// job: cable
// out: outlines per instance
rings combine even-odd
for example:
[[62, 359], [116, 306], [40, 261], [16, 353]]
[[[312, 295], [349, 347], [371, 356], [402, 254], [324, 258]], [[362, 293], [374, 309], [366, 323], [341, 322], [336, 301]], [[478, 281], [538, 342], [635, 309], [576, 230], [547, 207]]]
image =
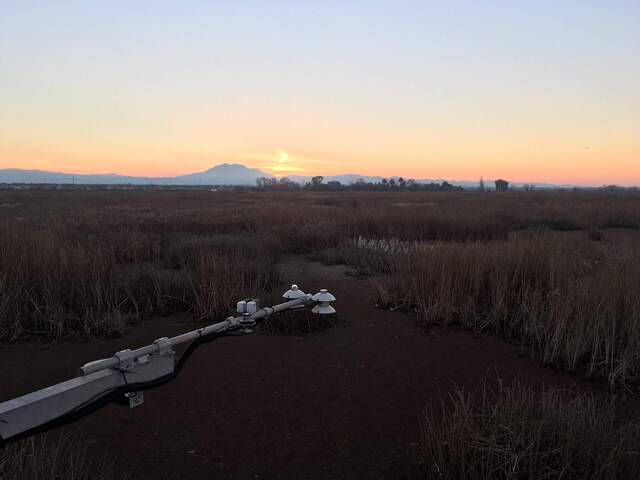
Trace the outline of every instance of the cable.
[[104, 392], [56, 418], [6, 439], [0, 438], [0, 448], [11, 442], [60, 427], [76, 421], [104, 407], [129, 392], [142, 391], [162, 386], [174, 379], [180, 372], [193, 353], [200, 345], [211, 342], [219, 338], [227, 336], [237, 336], [233, 334], [213, 332], [209, 334], [198, 337], [189, 344], [176, 363], [173, 372], [166, 375], [150, 381], [134, 383], [126, 383], [122, 386]]

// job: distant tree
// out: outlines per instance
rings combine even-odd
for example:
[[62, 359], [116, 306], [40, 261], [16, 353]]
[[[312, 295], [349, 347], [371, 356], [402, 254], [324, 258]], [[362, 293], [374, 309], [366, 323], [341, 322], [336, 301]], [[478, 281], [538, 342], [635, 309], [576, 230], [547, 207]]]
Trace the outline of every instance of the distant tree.
[[495, 180], [495, 185], [496, 191], [502, 192], [510, 190], [509, 189], [509, 182], [503, 179], [497, 179], [499, 180]]
[[260, 177], [256, 179], [256, 185], [258, 189], [263, 190], [285, 190], [295, 188], [299, 188], [298, 184], [292, 181], [287, 177], [283, 177], [279, 179], [272, 177]]
[[524, 184], [523, 187], [524, 190], [527, 191], [531, 191], [535, 190], [535, 185], [533, 184]]
[[480, 177], [478, 188], [480, 192], [481, 191], [484, 192], [485, 190], [485, 185], [483, 177]]
[[367, 184], [363, 178], [358, 178], [351, 186], [358, 190], [363, 190], [367, 188], [367, 185], [371, 185], [372, 184]]
[[259, 177], [256, 181], [257, 190], [272, 191], [280, 191], [304, 188], [305, 190], [328, 191], [419, 191], [437, 192], [460, 191], [465, 190], [460, 186], [456, 186], [444, 181], [441, 183], [419, 183], [414, 179], [406, 179], [403, 177], [397, 177], [383, 178], [378, 183], [367, 182], [362, 179], [357, 180], [351, 184], [343, 184], [338, 181], [329, 181], [324, 184], [324, 177], [320, 176], [314, 176], [309, 183], [302, 186], [286, 177], [279, 178], [271, 177]]

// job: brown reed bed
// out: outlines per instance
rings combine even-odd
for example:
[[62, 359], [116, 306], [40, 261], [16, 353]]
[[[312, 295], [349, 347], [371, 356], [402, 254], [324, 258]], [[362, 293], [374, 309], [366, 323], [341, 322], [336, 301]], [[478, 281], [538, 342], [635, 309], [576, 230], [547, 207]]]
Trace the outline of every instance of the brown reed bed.
[[613, 400], [598, 399], [589, 394], [551, 388], [536, 390], [519, 381], [507, 386], [500, 384], [493, 390], [486, 386], [475, 392], [468, 392], [458, 389], [437, 406], [427, 408], [423, 417], [420, 441], [414, 453], [415, 478], [446, 480], [505, 480], [518, 479], [539, 480], [557, 478], [572, 480], [626, 480], [640, 477], [640, 425], [639, 421], [621, 422], [616, 416], [616, 407]]
[[612, 389], [635, 390], [640, 377], [640, 247], [636, 241], [596, 242], [586, 238], [553, 233], [528, 233], [513, 236], [510, 240], [460, 244], [440, 243], [396, 257], [395, 272], [378, 280], [378, 302], [416, 311], [419, 326], [458, 324], [477, 331], [488, 331], [519, 342], [534, 352], [544, 364], [571, 371], [585, 372], [589, 378], [604, 378]]
[[[0, 192], [0, 338], [12, 340], [39, 334], [55, 341], [67, 337], [117, 334], [133, 322], [152, 315], [186, 311], [201, 319], [226, 315], [236, 297], [264, 295], [274, 285], [277, 275], [274, 264], [280, 252], [308, 253], [329, 261], [355, 264], [369, 274], [400, 272], [397, 260], [374, 248], [363, 248], [358, 242], [375, 241], [395, 245], [441, 242], [459, 260], [449, 259], [470, 272], [441, 277], [442, 283], [416, 291], [414, 277], [422, 272], [410, 264], [398, 281], [411, 283], [410, 297], [396, 300], [430, 312], [429, 319], [458, 317], [466, 323], [483, 324], [492, 309], [501, 314], [496, 322], [504, 332], [512, 329], [514, 305], [525, 295], [517, 284], [504, 300], [488, 296], [486, 282], [471, 278], [482, 270], [503, 291], [524, 268], [529, 282], [526, 305], [541, 309], [560, 309], [546, 293], [543, 301], [534, 296], [538, 283], [544, 292], [556, 286], [541, 284], [548, 281], [549, 271], [541, 271], [541, 280], [532, 280], [538, 273], [528, 263], [531, 257], [511, 251], [501, 260], [499, 252], [487, 253], [479, 244], [503, 245], [514, 231], [582, 230], [596, 232], [609, 227], [634, 227], [640, 225], [639, 195], [634, 193], [572, 192], [454, 193], [428, 193], [202, 192]], [[553, 272], [573, 282], [575, 265], [559, 250], [553, 260], [563, 264]], [[462, 301], [447, 286], [453, 281], [459, 290], [469, 282], [476, 284]], [[430, 255], [418, 256], [417, 263], [430, 271]], [[625, 306], [619, 315], [626, 316], [636, 306]], [[578, 354], [573, 365], [584, 363], [585, 354]], [[552, 362], [562, 357], [552, 351], [547, 355]], [[496, 264], [488, 269], [486, 257]]]

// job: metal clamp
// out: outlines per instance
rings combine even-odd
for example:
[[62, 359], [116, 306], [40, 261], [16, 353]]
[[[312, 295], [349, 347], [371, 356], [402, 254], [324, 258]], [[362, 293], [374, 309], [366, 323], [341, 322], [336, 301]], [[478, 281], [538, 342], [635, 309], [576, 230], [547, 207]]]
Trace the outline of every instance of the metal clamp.
[[156, 339], [153, 343], [158, 346], [157, 355], [162, 355], [173, 354], [174, 352], [172, 348], [172, 344], [171, 340], [167, 337], [161, 337], [163, 338]]
[[136, 361], [136, 357], [131, 349], [126, 349], [121, 351], [116, 352], [114, 356], [118, 359], [118, 364], [115, 368], [119, 370], [124, 371], [131, 370], [134, 366]]

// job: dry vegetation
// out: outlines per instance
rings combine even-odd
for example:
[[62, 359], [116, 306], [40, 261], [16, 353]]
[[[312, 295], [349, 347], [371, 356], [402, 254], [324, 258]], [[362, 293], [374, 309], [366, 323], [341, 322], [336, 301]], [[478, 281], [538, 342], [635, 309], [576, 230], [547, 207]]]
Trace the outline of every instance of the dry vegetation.
[[57, 341], [66, 336], [108, 335], [122, 331], [128, 324], [145, 316], [187, 311], [199, 318], [217, 318], [228, 313], [233, 298], [267, 291], [275, 281], [274, 252], [267, 239], [244, 233], [242, 226], [245, 221], [239, 209], [233, 208], [220, 214], [221, 205], [191, 210], [172, 203], [174, 198], [145, 198], [133, 196], [131, 205], [125, 197], [88, 194], [78, 199], [73, 196], [13, 197], [21, 203], [4, 207], [0, 237], [0, 337], [16, 339], [37, 333]]
[[[488, 331], [518, 341], [546, 364], [606, 380], [613, 389], [637, 390], [640, 376], [640, 196], [633, 193], [340, 193], [126, 192], [21, 192], [0, 194], [0, 339], [14, 340], [36, 335], [55, 340], [71, 337], [115, 334], [147, 316], [185, 312], [200, 320], [225, 317], [239, 297], [268, 295], [279, 279], [274, 265], [282, 252], [304, 253], [323, 261], [349, 264], [374, 279], [380, 304], [413, 311], [420, 326], [456, 324], [479, 331]], [[520, 384], [496, 392], [454, 396], [439, 412], [428, 411], [419, 458], [423, 477], [444, 479], [483, 478], [637, 478], [640, 474], [638, 456], [638, 425], [616, 426], [613, 405], [600, 405], [590, 396], [549, 391], [537, 393]], [[49, 470], [51, 460], [35, 460], [44, 445], [35, 440], [3, 453], [3, 471]], [[288, 317], [273, 325], [274, 332], [300, 332]], [[308, 332], [317, 328], [307, 316]]]
[[127, 478], [120, 475], [116, 476], [113, 470], [113, 465], [105, 455], [101, 455], [89, 449], [76, 434], [66, 434], [54, 439], [42, 435], [10, 444], [0, 450], [0, 480], [107, 480]]
[[589, 395], [555, 389], [536, 391], [520, 382], [507, 386], [500, 385], [496, 392], [486, 387], [472, 394], [458, 390], [443, 402], [441, 407], [427, 409], [422, 427], [422, 437], [416, 456], [418, 478], [446, 480], [501, 480], [513, 479], [624, 480], [640, 478], [640, 424], [633, 422], [621, 425], [617, 423], [614, 401], [603, 402]]
[[187, 311], [200, 318], [225, 316], [235, 298], [266, 293], [276, 281], [275, 260], [280, 252], [309, 253], [328, 261], [349, 263], [370, 274], [391, 274], [380, 281], [380, 301], [418, 310], [420, 323], [457, 323], [519, 339], [537, 350], [545, 362], [571, 369], [586, 368], [590, 375], [604, 375], [612, 385], [625, 386], [638, 378], [640, 263], [635, 235], [623, 241], [607, 241], [606, 228], [637, 229], [640, 224], [640, 195], [629, 193], [513, 193], [509, 194], [421, 193], [346, 193], [339, 195], [306, 193], [136, 192], [19, 193], [0, 194], [0, 338], [16, 339], [39, 333], [57, 341], [65, 336], [110, 335], [145, 316]]
[[[306, 253], [330, 262], [344, 262], [378, 277], [379, 302], [417, 311], [420, 325], [456, 323], [468, 328], [491, 331], [528, 344], [545, 363], [569, 370], [585, 370], [589, 376], [605, 378], [612, 387], [632, 389], [640, 376], [640, 265], [637, 230], [640, 225], [640, 195], [632, 193], [395, 193], [328, 193], [134, 192], [21, 192], [0, 194], [0, 338], [14, 340], [36, 334], [55, 340], [70, 336], [108, 335], [120, 332], [130, 323], [151, 315], [188, 312], [198, 319], [219, 318], [227, 314], [236, 298], [267, 293], [278, 279], [274, 264], [281, 252]], [[622, 239], [610, 240], [608, 230], [625, 228]]]
[[378, 281], [379, 301], [417, 310], [419, 325], [455, 323], [474, 330], [488, 330], [526, 345], [546, 364], [573, 371], [584, 370], [589, 377], [606, 379], [612, 388], [631, 389], [637, 385], [640, 374], [640, 243], [629, 239], [612, 242], [592, 241], [581, 236], [545, 232], [540, 233], [527, 232], [512, 235], [508, 240], [463, 244], [438, 243], [397, 257], [394, 273]]

